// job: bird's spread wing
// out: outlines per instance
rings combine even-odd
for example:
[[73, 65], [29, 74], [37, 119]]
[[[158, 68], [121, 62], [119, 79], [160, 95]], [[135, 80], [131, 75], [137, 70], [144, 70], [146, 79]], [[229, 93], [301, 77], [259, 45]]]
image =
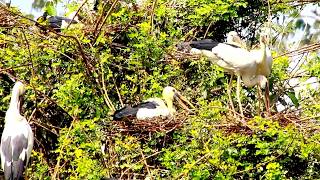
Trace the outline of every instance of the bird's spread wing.
[[3, 136], [1, 142], [1, 155], [3, 163], [2, 163], [4, 167], [3, 168], [5, 173], [5, 177], [8, 179], [18, 179], [22, 177], [24, 170], [24, 168], [27, 162], [28, 156], [27, 158], [28, 146], [28, 137], [21, 133], [15, 136]]
[[139, 109], [145, 108], [146, 109], [155, 109], [155, 108], [160, 105], [156, 102], [152, 101], [145, 101], [131, 107], [132, 106], [127, 106], [120, 109], [116, 111], [113, 115], [113, 119], [115, 120], [119, 120], [126, 117], [132, 117], [130, 116], [136, 117], [136, 115]]

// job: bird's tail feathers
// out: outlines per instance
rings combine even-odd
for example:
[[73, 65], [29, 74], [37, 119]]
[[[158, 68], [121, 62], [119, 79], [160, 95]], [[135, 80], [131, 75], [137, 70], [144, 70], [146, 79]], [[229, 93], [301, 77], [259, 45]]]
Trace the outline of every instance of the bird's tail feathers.
[[19, 159], [16, 161], [11, 162], [11, 166], [9, 166], [5, 163], [4, 167], [4, 171], [5, 179], [9, 179], [18, 180], [23, 179], [24, 167], [25, 162], [23, 160]]

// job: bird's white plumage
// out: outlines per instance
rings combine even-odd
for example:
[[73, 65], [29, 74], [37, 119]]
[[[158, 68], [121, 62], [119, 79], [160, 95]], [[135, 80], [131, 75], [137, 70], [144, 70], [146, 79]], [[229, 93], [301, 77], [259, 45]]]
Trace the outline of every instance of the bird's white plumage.
[[[268, 81], [266, 77], [270, 75], [271, 71], [272, 62], [272, 58], [271, 53], [269, 49], [266, 45], [266, 39], [265, 35], [260, 37], [260, 44], [261, 48], [257, 50], [253, 50], [249, 51], [241, 45], [244, 44], [236, 33], [237, 32], [231, 32], [227, 34], [227, 43], [220, 43], [214, 47], [213, 47], [211, 51], [207, 50], [195, 49], [193, 47], [192, 53], [201, 54], [207, 57], [211, 61], [224, 69], [232, 74], [236, 74], [238, 76], [237, 95], [240, 110], [241, 114], [243, 114], [241, 106], [240, 97], [240, 76], [246, 86], [251, 87], [255, 85], [258, 85], [263, 88], [265, 87]], [[228, 94], [231, 105], [234, 111], [230, 93], [231, 83], [229, 83]]]
[[[236, 73], [240, 73], [251, 69], [256, 68], [256, 63], [254, 57], [253, 59], [250, 52], [246, 50], [241, 48], [237, 48], [230, 46], [231, 45], [221, 43], [219, 45], [212, 49], [212, 53], [217, 57], [213, 58], [212, 58], [216, 64], [220, 66], [229, 71], [232, 71]], [[235, 60], [235, 56], [236, 54], [237, 58]]]
[[176, 90], [172, 87], [169, 86], [165, 87], [162, 94], [163, 98], [164, 99], [158, 98], [150, 98], [143, 102], [153, 102], [157, 104], [157, 107], [153, 109], [144, 108], [140, 108], [137, 112], [136, 118], [141, 120], [156, 117], [166, 117], [174, 114], [175, 112], [175, 110], [173, 106], [173, 101]]
[[[263, 45], [262, 49], [255, 50], [249, 51], [243, 48], [236, 47], [228, 45], [229, 44], [220, 43], [210, 51], [206, 50], [202, 50], [201, 53], [206, 56], [209, 60], [228, 71], [237, 75], [241, 76], [246, 86], [250, 87], [257, 84], [265, 81], [266, 80], [259, 75], [267, 76], [271, 73], [272, 59], [270, 49]], [[252, 80], [256, 83], [254, 84], [248, 80]], [[197, 54], [199, 51], [194, 50]], [[258, 82], [259, 79], [262, 82]]]
[[[8, 123], [5, 124], [5, 127], [2, 136], [1, 141], [3, 141], [7, 140], [10, 136], [11, 140], [11, 144], [13, 148], [12, 148], [13, 150], [15, 145], [12, 140], [17, 137], [21, 136], [21, 135], [28, 140], [28, 146], [25, 150], [24, 148], [23, 151], [19, 156], [19, 158], [23, 160], [27, 159], [27, 164], [30, 157], [33, 145], [33, 133], [30, 126], [25, 118], [21, 116], [21, 120], [18, 120], [18, 121], [14, 119], [11, 121], [11, 117], [9, 116], [8, 118], [6, 115], [6, 119]], [[1, 165], [4, 170], [4, 163], [3, 159], [5, 159], [4, 154], [1, 150], [1, 156], [2, 161]], [[0, 148], [1, 149], [2, 149], [2, 147]]]
[[161, 117], [159, 116], [165, 117], [169, 116], [171, 113], [167, 106], [163, 100], [159, 98], [150, 98], [145, 101], [146, 102], [154, 102], [158, 104], [157, 108], [153, 109], [144, 108], [140, 108], [137, 112], [137, 116], [136, 114], [137, 119], [142, 120], [155, 117]]
[[30, 158], [34, 140], [32, 130], [29, 124], [25, 118], [20, 114], [20, 103], [19, 99], [24, 93], [24, 86], [21, 82], [17, 82], [14, 87], [12, 93], [11, 102], [10, 100], [10, 105], [6, 113], [5, 120], [5, 124], [3, 132], [1, 138], [0, 152], [1, 156], [1, 166], [4, 171], [6, 179], [21, 178], [22, 174], [21, 169], [12, 166], [14, 162], [21, 163], [24, 167], [28, 162]]

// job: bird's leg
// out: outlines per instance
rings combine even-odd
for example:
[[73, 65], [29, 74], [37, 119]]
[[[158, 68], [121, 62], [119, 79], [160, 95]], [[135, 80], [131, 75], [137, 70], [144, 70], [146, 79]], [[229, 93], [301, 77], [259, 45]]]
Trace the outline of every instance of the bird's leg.
[[258, 85], [258, 93], [257, 91], [258, 95], [258, 111], [257, 109], [258, 115], [261, 115], [261, 111], [259, 110], [261, 110], [261, 106], [262, 102], [261, 104], [262, 96], [262, 92], [261, 94], [262, 91], [260, 85]]
[[232, 84], [233, 74], [231, 74], [231, 76], [230, 80], [228, 84], [227, 92], [230, 103], [231, 108], [232, 112], [233, 116], [235, 112], [235, 110], [234, 105], [232, 100], [231, 93]]
[[240, 88], [241, 78], [238, 74], [237, 83], [237, 91], [236, 95], [237, 93], [237, 97], [240, 113], [242, 117], [244, 117], [243, 113], [242, 106], [240, 98], [240, 93], [241, 87]]
[[271, 115], [270, 110], [270, 105], [269, 90], [269, 82], [268, 80], [266, 84], [265, 95], [265, 102], [267, 114], [267, 116], [270, 116]]

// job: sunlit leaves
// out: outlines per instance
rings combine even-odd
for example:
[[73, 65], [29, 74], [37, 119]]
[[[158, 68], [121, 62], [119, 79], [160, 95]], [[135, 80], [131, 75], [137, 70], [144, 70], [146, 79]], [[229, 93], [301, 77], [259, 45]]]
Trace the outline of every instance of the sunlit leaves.
[[[206, 58], [192, 59], [175, 56], [176, 45], [182, 40], [200, 39], [208, 28], [208, 37], [224, 39], [225, 31], [234, 30], [238, 18], [244, 18], [244, 23], [260, 23], [266, 19], [267, 5], [262, 5], [250, 9], [252, 2], [241, 0], [214, 1], [200, 0], [174, 1], [159, 0], [155, 3], [150, 1], [143, 7], [137, 9], [119, 3], [101, 28], [100, 36], [96, 37], [95, 26], [97, 22], [62, 30], [62, 34], [75, 37], [78, 41], [40, 30], [24, 30], [29, 43], [27, 47], [21, 28], [13, 28], [7, 35], [0, 34], [0, 43], [5, 48], [0, 48], [1, 68], [13, 68], [15, 76], [34, 86], [28, 89], [27, 100], [32, 102], [26, 114], [31, 114], [36, 105], [39, 110], [35, 113], [48, 113], [40, 111], [44, 104], [40, 104], [41, 98], [48, 96], [60, 108], [73, 118], [73, 126], [60, 129], [58, 146], [54, 151], [57, 158], [44, 157], [39, 153], [34, 153], [35, 160], [32, 166], [34, 179], [43, 179], [50, 176], [58, 159], [62, 168], [59, 169], [60, 179], [99, 179], [110, 176], [120, 178], [121, 175], [133, 174], [142, 179], [147, 176], [151, 179], [215, 179], [235, 179], [292, 178], [305, 178], [309, 172], [319, 178], [319, 135], [308, 134], [308, 138], [293, 125], [281, 126], [277, 121], [257, 117], [247, 123], [251, 129], [238, 129], [238, 120], [229, 116], [228, 101], [226, 93], [229, 76], [223, 69], [209, 62]], [[111, 118], [102, 96], [108, 93], [112, 103], [118, 107], [122, 106], [120, 99], [126, 104], [134, 104], [150, 97], [161, 97], [162, 88], [169, 85], [174, 86], [191, 100], [196, 105], [195, 114], [189, 115], [180, 128], [168, 132], [150, 133], [141, 138], [139, 133], [134, 134], [119, 132]], [[304, 115], [317, 118], [320, 105], [304, 102], [299, 102], [292, 90], [282, 92], [287, 80], [292, 74], [286, 73], [291, 61], [287, 56], [275, 58], [270, 79], [272, 95], [288, 95], [296, 106], [300, 105]], [[2, 97], [0, 111], [5, 112], [10, 99], [8, 84], [1, 84], [0, 91]], [[319, 59], [317, 56], [303, 67], [310, 75], [319, 77]], [[291, 22], [286, 26], [271, 26], [277, 31], [288, 35], [295, 27], [295, 23]], [[272, 12], [287, 7], [272, 0]], [[242, 97], [248, 106], [257, 103], [256, 99], [249, 101], [249, 97]], [[314, 95], [309, 101], [319, 102], [319, 92], [313, 91]], [[54, 4], [47, 3], [48, 14], [56, 14], [53, 10]], [[102, 10], [100, 4], [100, 11], [89, 19], [97, 20]], [[69, 11], [77, 10], [78, 5], [73, 4], [69, 6]], [[249, 13], [254, 19], [241, 17], [242, 13]], [[300, 174], [296, 176], [291, 174], [297, 169], [302, 169]], [[248, 116], [258, 115], [248, 109]], [[108, 10], [110, 4], [106, 4], [104, 12]], [[222, 22], [223, 26], [215, 26], [217, 22]], [[294, 162], [302, 163], [306, 166], [295, 165]], [[102, 91], [102, 81], [106, 91]], [[47, 98], [42, 103], [50, 102]], [[43, 159], [50, 159], [49, 164]], [[83, 21], [88, 20], [84, 15]], [[129, 176], [122, 179], [133, 178]], [[34, 89], [41, 93], [35, 93]]]

